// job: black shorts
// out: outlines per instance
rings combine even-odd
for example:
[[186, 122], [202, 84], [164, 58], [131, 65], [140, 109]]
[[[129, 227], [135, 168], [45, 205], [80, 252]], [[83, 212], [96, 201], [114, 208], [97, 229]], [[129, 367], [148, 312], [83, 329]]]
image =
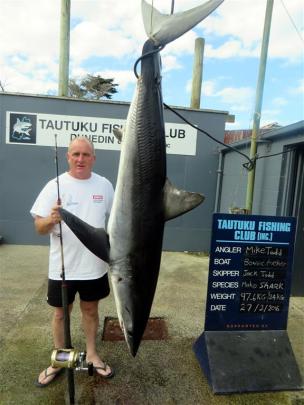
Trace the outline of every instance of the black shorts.
[[[104, 298], [109, 295], [110, 291], [108, 279], [108, 275], [106, 273], [104, 276], [98, 279], [90, 280], [66, 280], [65, 283], [67, 290], [68, 304], [72, 304], [74, 301], [76, 293], [78, 292], [81, 300], [84, 301], [95, 301]], [[49, 279], [48, 282], [48, 292], [47, 301], [49, 305], [56, 307], [62, 307], [62, 281]]]

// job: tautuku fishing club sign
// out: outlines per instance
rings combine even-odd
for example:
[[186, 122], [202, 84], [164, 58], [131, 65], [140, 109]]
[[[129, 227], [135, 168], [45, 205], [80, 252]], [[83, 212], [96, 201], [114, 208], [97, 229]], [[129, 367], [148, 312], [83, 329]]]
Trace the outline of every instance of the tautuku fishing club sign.
[[[6, 143], [11, 144], [47, 146], [54, 146], [54, 134], [57, 134], [58, 146], [67, 147], [71, 140], [80, 136], [85, 136], [93, 142], [95, 149], [114, 150], [120, 150], [120, 143], [114, 135], [113, 131], [116, 127], [123, 129], [126, 120], [121, 119], [71, 116], [48, 114], [39, 114], [16, 112], [8, 112], [6, 114]], [[196, 155], [196, 150], [197, 130], [185, 124], [165, 123], [167, 154], [188, 155]]]

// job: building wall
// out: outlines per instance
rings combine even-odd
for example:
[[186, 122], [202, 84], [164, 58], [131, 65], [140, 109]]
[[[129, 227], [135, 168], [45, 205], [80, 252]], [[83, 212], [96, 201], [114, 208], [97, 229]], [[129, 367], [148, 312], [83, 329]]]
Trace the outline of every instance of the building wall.
[[[33, 223], [29, 211], [37, 195], [47, 181], [56, 175], [54, 160], [54, 147], [28, 144], [14, 144], [6, 142], [6, 128], [9, 124], [6, 119], [7, 111], [37, 114], [57, 114], [61, 116], [100, 117], [118, 119], [126, 119], [129, 103], [83, 101], [56, 97], [42, 97], [16, 94], [0, 93], [0, 161], [1, 165], [0, 178], [0, 233], [3, 237], [5, 243], [16, 244], [48, 244], [48, 238], [37, 235], [34, 230]], [[214, 208], [218, 156], [216, 144], [204, 136], [197, 133], [196, 156], [172, 154], [167, 156], [168, 170], [168, 176], [175, 185], [180, 188], [203, 193], [206, 197], [205, 202], [199, 207], [183, 216], [168, 222], [165, 228], [164, 245], [164, 250], [183, 251], [209, 251], [211, 224], [211, 219]], [[210, 133], [218, 139], [223, 140], [227, 112], [192, 110], [184, 108], [179, 110], [187, 119]], [[97, 159], [94, 170], [106, 177], [115, 185], [119, 160], [119, 151], [97, 149], [96, 153]], [[65, 147], [58, 147], [59, 172], [66, 170]], [[180, 119], [171, 112], [165, 110], [165, 122], [180, 123]]]
[[[280, 215], [281, 200], [279, 194], [281, 178], [287, 174], [282, 172], [282, 168], [288, 158], [286, 153], [281, 154], [286, 146], [291, 148], [295, 145], [300, 144], [304, 141], [304, 130], [293, 132], [294, 125], [290, 126], [291, 133], [289, 133], [288, 127], [284, 127], [285, 136], [281, 136], [282, 130], [274, 131], [261, 139], [258, 143], [258, 154], [260, 158], [256, 161], [256, 168], [254, 192], [253, 206], [252, 213], [260, 215]], [[245, 208], [246, 202], [246, 195], [248, 176], [248, 172], [242, 165], [248, 161], [245, 158], [234, 151], [227, 148], [221, 152], [224, 154], [222, 172], [222, 179], [221, 192], [219, 206], [219, 212], [228, 212], [231, 207]], [[250, 141], [247, 140], [238, 144], [233, 144], [239, 151], [249, 156], [250, 152]], [[267, 157], [267, 156], [276, 154], [276, 156]], [[260, 157], [266, 156], [264, 159]]]

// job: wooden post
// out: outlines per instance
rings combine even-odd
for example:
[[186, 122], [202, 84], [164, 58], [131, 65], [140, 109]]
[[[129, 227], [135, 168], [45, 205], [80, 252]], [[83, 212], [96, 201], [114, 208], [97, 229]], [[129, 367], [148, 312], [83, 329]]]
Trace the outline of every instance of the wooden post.
[[203, 57], [204, 49], [205, 42], [203, 38], [197, 38], [195, 41], [195, 50], [193, 70], [192, 85], [191, 97], [191, 101], [190, 108], [200, 109], [201, 89], [202, 83], [203, 61]]

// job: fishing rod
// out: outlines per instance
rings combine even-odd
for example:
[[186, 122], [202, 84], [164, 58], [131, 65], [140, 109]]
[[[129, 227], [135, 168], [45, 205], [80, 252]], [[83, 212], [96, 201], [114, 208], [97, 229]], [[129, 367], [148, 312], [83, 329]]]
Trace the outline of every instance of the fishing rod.
[[[61, 220], [59, 223], [59, 237], [60, 241], [61, 261], [61, 268], [62, 288], [61, 286], [62, 303], [64, 318], [64, 340], [65, 350], [73, 349], [71, 341], [70, 324], [70, 320], [68, 304], [67, 285], [65, 277], [64, 255], [63, 248], [62, 225]], [[72, 367], [68, 367], [67, 372], [68, 388], [69, 394], [70, 404], [75, 404], [75, 396], [74, 371]], [[57, 192], [57, 205], [61, 205], [59, 182], [58, 156], [57, 139], [57, 134], [55, 134], [55, 160], [56, 170]], [[56, 357], [53, 352], [52, 357], [54, 361], [54, 355], [58, 360], [58, 353]], [[52, 367], [56, 365], [53, 360]], [[60, 355], [59, 358], [60, 361]]]

